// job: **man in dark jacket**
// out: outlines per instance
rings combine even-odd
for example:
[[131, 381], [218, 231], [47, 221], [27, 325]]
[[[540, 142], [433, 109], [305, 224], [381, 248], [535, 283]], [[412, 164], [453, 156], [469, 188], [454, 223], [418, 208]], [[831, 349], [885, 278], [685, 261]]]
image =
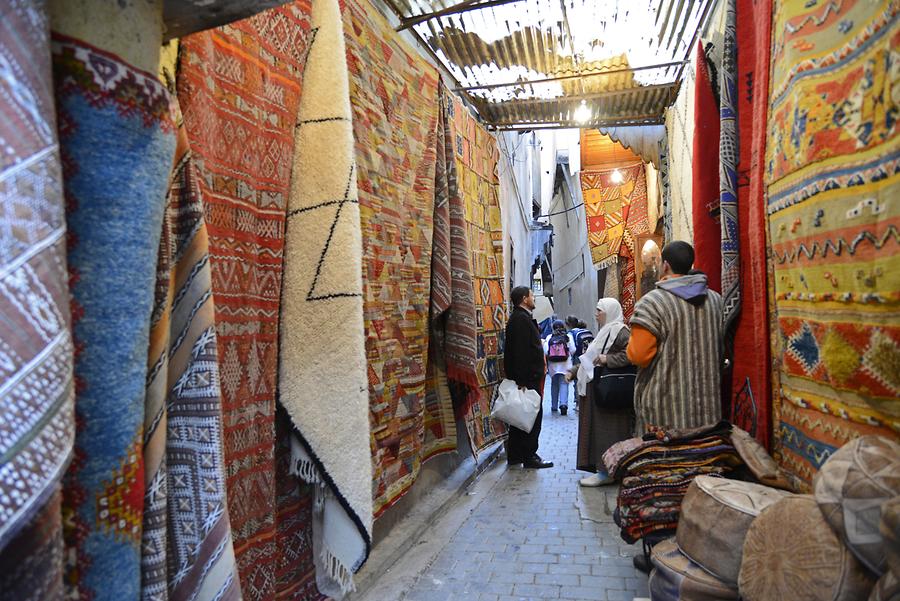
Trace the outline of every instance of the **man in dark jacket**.
[[[511, 290], [511, 300], [514, 307], [506, 328], [504, 363], [507, 378], [516, 382], [519, 387], [535, 390], [542, 394], [546, 371], [543, 348], [537, 323], [532, 316], [535, 303], [531, 289], [524, 285]], [[532, 430], [527, 433], [510, 425], [507, 446], [507, 461], [509, 465], [523, 464], [525, 468], [539, 469], [552, 467], [554, 463], [542, 460], [537, 453], [542, 420], [542, 407], [537, 414]]]

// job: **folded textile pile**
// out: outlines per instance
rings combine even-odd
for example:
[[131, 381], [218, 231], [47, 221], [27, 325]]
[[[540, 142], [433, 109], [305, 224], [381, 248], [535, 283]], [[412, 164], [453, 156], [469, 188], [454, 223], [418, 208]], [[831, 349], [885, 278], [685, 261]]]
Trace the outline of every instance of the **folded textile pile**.
[[641, 442], [631, 438], [614, 446], [603, 456], [610, 474], [622, 481], [614, 517], [624, 541], [632, 543], [652, 533], [661, 534], [675, 531], [680, 514], [682, 500], [693, 479], [701, 475], [723, 477], [741, 464], [741, 460], [730, 440], [731, 425], [725, 421], [715, 425], [695, 429], [652, 432], [644, 436]]

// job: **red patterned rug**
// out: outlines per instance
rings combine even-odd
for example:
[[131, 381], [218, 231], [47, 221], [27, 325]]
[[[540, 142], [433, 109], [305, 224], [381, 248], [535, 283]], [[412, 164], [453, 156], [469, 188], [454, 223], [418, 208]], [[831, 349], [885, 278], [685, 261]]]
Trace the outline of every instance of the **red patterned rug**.
[[695, 101], [693, 151], [693, 185], [692, 206], [695, 259], [694, 267], [707, 275], [709, 286], [716, 291], [721, 291], [721, 246], [719, 166], [719, 109], [713, 92], [709, 69], [702, 45], [698, 43]]
[[313, 569], [309, 549], [283, 545], [310, 523], [298, 521], [298, 508], [306, 502], [293, 482], [288, 490], [278, 490], [288, 477], [276, 455], [275, 400], [278, 324], [285, 215], [303, 70], [311, 34], [308, 1], [298, 1], [229, 25], [186, 37], [182, 42], [177, 88], [191, 147], [198, 166], [210, 239], [210, 260], [216, 316], [223, 408], [228, 504], [244, 599], [254, 600], [296, 596]]
[[[732, 408], [735, 396], [744, 391], [750, 393], [757, 403], [756, 438], [768, 448], [770, 444], [771, 424], [771, 395], [769, 325], [766, 273], [765, 156], [771, 21], [771, 4], [744, 0], [737, 0], [737, 17], [742, 24], [738, 29], [739, 109], [738, 113], [739, 137], [738, 197], [740, 249], [740, 281], [743, 300], [735, 332], [732, 380]], [[744, 430], [752, 430], [751, 424], [733, 419]]]

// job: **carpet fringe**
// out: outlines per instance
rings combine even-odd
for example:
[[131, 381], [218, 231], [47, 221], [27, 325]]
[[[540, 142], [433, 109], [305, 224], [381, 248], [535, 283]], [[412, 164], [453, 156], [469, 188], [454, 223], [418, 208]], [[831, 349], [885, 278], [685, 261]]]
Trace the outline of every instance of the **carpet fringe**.
[[603, 269], [611, 267], [617, 264], [618, 260], [618, 256], [613, 256], [594, 264], [594, 268], [600, 270], [598, 269]]
[[356, 591], [356, 587], [353, 578], [353, 572], [351, 571], [323, 545], [320, 552], [320, 556], [329, 578], [333, 581], [338, 583], [343, 594], [347, 594]]

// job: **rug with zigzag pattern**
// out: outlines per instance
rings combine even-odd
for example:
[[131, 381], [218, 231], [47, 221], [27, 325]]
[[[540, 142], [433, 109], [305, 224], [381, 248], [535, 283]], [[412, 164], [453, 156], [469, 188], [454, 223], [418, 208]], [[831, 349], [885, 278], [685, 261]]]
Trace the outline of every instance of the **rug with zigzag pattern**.
[[773, 332], [775, 357], [783, 356], [774, 373], [775, 450], [783, 466], [807, 484], [835, 449], [861, 434], [880, 434], [896, 438], [900, 432], [900, 270], [899, 203], [891, 202], [900, 192], [900, 126], [891, 89], [900, 61], [892, 50], [900, 46], [900, 3], [885, 1], [846, 0], [840, 3], [775, 2], [766, 166], [769, 237], [775, 317]]

